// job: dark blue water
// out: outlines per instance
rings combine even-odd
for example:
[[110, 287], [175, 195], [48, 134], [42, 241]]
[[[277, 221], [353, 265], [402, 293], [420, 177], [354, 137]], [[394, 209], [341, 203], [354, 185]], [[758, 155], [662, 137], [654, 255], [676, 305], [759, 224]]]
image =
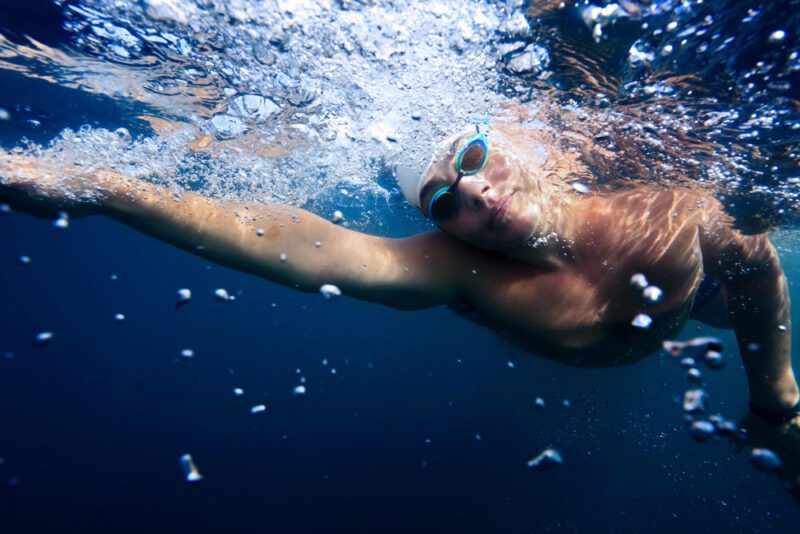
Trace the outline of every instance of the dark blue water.
[[[210, 264], [101, 218], [75, 220], [67, 231], [56, 231], [49, 222], [15, 214], [1, 218], [3, 236], [0, 295], [3, 351], [14, 351], [14, 358], [0, 360], [0, 480], [18, 479], [18, 486], [0, 488], [4, 532], [176, 530], [180, 531], [463, 530], [474, 531], [619, 530], [770, 531], [793, 524], [800, 514], [788, 495], [772, 477], [753, 470], [745, 454], [730, 454], [727, 442], [695, 443], [686, 433], [674, 398], [686, 388], [677, 364], [660, 354], [634, 366], [601, 370], [572, 369], [506, 348], [492, 333], [462, 321], [442, 308], [409, 314], [343, 298], [331, 304]], [[732, 366], [708, 378], [714, 407], [732, 418], [745, 412], [744, 376], [734, 352]], [[525, 462], [546, 446], [556, 446], [564, 455], [565, 465], [547, 472], [528, 471]], [[206, 479], [193, 486], [183, 481], [177, 457], [190, 451]], [[195, 296], [189, 305], [175, 310], [174, 293], [178, 287], [191, 287]], [[242, 293], [234, 304], [216, 301], [211, 294], [218, 286]], [[33, 347], [33, 335], [46, 329], [56, 334], [48, 347]], [[299, 368], [307, 380], [308, 395], [293, 398]], [[196, 351], [193, 361], [178, 361], [177, 352], [188, 347]], [[266, 413], [251, 416], [249, 406], [266, 403]], [[15, 263], [19, 253], [33, 258], [25, 267]], [[538, 395], [548, 403], [542, 411], [533, 404]], [[125, 313], [125, 324], [112, 321], [115, 313]], [[246, 390], [242, 397], [233, 397], [235, 386]]]
[[[519, 352], [495, 336], [441, 308], [409, 314], [343, 298], [331, 303], [214, 265], [101, 218], [77, 219], [63, 232], [47, 221], [12, 213], [0, 219], [0, 355], [0, 480], [0, 532], [271, 532], [390, 531], [547, 532], [792, 531], [800, 518], [800, 509], [772, 476], [753, 469], [745, 453], [732, 453], [726, 440], [697, 443], [686, 434], [677, 400], [688, 387], [681, 368], [660, 353], [636, 365], [611, 369], [574, 369]], [[116, 124], [126, 111], [57, 87], [29, 85], [4, 72], [0, 92], [6, 109], [41, 109], [52, 120], [37, 128], [23, 122], [2, 125], [0, 140], [8, 148], [25, 136], [44, 141], [65, 126]], [[706, 372], [713, 410], [735, 419], [746, 413], [746, 385], [732, 335], [689, 323], [683, 336], [721, 334], [731, 359], [723, 372]], [[782, 253], [798, 317], [800, 256], [789, 240]], [[529, 471], [525, 463], [545, 447], [559, 448], [565, 464], [546, 472]], [[198, 485], [185, 482], [177, 460], [190, 452], [205, 478]], [[175, 309], [175, 290], [190, 287], [195, 295], [190, 305]], [[221, 287], [238, 296], [235, 303], [215, 301], [211, 292]], [[41, 330], [55, 333], [48, 346], [34, 347], [33, 338]], [[305, 397], [291, 395], [301, 376], [307, 378]], [[191, 362], [177, 357], [184, 347], [196, 352]], [[268, 406], [262, 415], [249, 412], [256, 403]], [[26, 266], [16, 261], [23, 253], [33, 260]], [[544, 410], [534, 406], [536, 396], [547, 401]], [[126, 314], [125, 323], [114, 323], [116, 313]]]

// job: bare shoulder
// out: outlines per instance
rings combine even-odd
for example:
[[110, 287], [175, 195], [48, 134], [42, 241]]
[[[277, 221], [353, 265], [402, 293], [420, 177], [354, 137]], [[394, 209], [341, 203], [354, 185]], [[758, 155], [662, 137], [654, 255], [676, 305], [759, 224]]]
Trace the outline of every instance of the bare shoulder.
[[704, 220], [700, 228], [700, 242], [703, 253], [706, 270], [720, 276], [729, 276], [736, 265], [752, 268], [754, 266], [778, 263], [777, 256], [766, 232], [747, 234], [736, 228], [733, 218], [727, 214], [721, 204], [713, 199], [708, 199]]
[[319, 256], [323, 269], [342, 284], [353, 289], [357, 298], [380, 302], [401, 309], [417, 309], [449, 304], [463, 300], [470, 273], [485, 266], [482, 252], [442, 232], [433, 231], [402, 238], [380, 237], [331, 226], [329, 241], [337, 245], [326, 254]]

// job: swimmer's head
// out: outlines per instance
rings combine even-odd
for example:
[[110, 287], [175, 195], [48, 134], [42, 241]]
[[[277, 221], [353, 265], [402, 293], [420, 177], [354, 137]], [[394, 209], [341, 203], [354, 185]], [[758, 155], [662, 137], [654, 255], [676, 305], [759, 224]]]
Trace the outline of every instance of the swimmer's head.
[[[484, 165], [474, 172], [462, 176], [456, 188], [457, 208], [444, 218], [431, 218], [440, 228], [458, 238], [481, 248], [499, 250], [523, 244], [539, 231], [544, 218], [542, 213], [548, 201], [543, 192], [531, 159], [525, 156], [524, 146], [515, 134], [509, 135], [499, 127], [485, 132], [488, 148]], [[473, 126], [454, 135], [437, 147], [428, 169], [420, 178], [404, 176], [401, 180], [401, 187], [409, 201], [429, 217], [433, 199], [454, 184], [458, 178], [457, 160], [463, 149], [475, 142], [476, 130]]]
[[423, 213], [421, 194], [423, 186], [430, 174], [435, 164], [448, 159], [452, 160], [455, 156], [454, 150], [460, 150], [459, 142], [463, 142], [476, 133], [476, 127], [471, 125], [463, 129], [438, 145], [425, 169], [421, 171], [409, 165], [398, 165], [395, 172], [398, 183], [406, 199]]

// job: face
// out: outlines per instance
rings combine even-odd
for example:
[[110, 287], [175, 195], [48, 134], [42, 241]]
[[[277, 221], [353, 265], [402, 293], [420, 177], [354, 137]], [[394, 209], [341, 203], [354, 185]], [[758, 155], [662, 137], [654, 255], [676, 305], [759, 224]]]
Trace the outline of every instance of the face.
[[[483, 169], [474, 174], [462, 176], [455, 190], [459, 200], [459, 208], [453, 216], [439, 220], [433, 219], [439, 227], [458, 238], [481, 248], [496, 250], [514, 247], [527, 241], [534, 232], [537, 215], [535, 208], [538, 188], [513, 146], [501, 132], [494, 131], [488, 134], [488, 159]], [[470, 133], [457, 139], [444, 156], [433, 164], [421, 188], [421, 202], [426, 215], [432, 198], [440, 188], [452, 185], [458, 176], [455, 162], [458, 155], [470, 139]]]

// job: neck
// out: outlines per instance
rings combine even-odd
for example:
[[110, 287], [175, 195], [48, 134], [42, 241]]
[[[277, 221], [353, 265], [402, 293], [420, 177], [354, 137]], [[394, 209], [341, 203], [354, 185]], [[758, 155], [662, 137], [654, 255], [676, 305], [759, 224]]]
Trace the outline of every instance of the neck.
[[540, 194], [536, 202], [531, 204], [531, 208], [534, 212], [536, 223], [529, 238], [521, 244], [504, 251], [506, 255], [528, 264], [548, 267], [554, 267], [565, 262], [570, 262], [573, 258], [574, 239], [578, 212], [577, 205], [581, 199], [563, 194]]

